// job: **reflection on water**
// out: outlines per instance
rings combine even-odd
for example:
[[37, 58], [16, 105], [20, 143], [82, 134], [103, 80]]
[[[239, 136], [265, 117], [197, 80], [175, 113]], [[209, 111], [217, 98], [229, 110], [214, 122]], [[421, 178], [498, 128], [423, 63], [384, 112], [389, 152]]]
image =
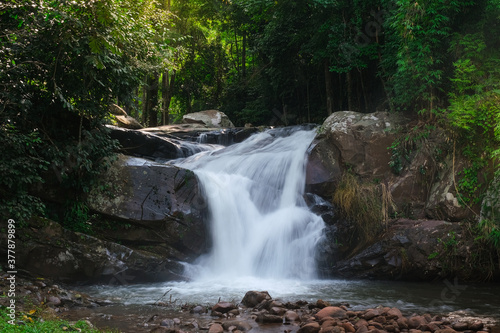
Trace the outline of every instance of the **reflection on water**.
[[360, 310], [381, 305], [400, 308], [403, 313], [408, 315], [414, 313], [437, 313], [444, 314], [456, 311], [463, 311], [468, 314], [500, 318], [500, 285], [493, 285], [485, 284], [479, 285], [462, 283], [455, 280], [446, 280], [436, 283], [411, 283], [388, 281], [317, 280], [313, 281], [260, 279], [253, 277], [228, 280], [219, 279], [190, 282], [170, 282], [151, 284], [120, 286], [92, 286], [81, 290], [93, 296], [107, 298], [116, 302], [131, 305], [153, 304], [158, 301], [167, 302], [174, 302], [179, 305], [188, 303], [205, 304], [214, 304], [219, 300], [240, 302], [247, 290], [267, 290], [274, 299], [278, 298], [287, 301], [305, 300], [311, 302], [322, 299], [332, 303], [348, 303], [353, 310]]

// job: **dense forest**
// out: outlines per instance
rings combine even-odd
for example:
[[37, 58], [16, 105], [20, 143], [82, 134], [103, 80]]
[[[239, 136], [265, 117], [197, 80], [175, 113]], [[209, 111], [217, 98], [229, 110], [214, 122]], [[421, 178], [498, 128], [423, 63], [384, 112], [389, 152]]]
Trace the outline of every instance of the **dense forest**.
[[311, 122], [320, 124], [328, 115], [341, 110], [365, 112], [383, 111], [400, 112], [422, 124], [444, 128], [470, 162], [469, 174], [460, 185], [473, 196], [478, 188], [477, 174], [483, 169], [495, 170], [500, 137], [500, 0], [421, 0], [355, 0], [89, 0], [8, 0], [0, 3], [0, 199], [0, 214], [23, 221], [33, 214], [48, 214], [49, 209], [32, 191], [33, 185], [44, 181], [45, 174], [53, 174], [73, 195], [62, 218], [67, 225], [87, 213], [79, 198], [88, 191], [116, 148], [103, 125], [112, 121], [108, 106], [116, 102], [146, 126], [174, 123], [186, 113], [209, 109], [222, 110], [237, 125], [288, 125]]

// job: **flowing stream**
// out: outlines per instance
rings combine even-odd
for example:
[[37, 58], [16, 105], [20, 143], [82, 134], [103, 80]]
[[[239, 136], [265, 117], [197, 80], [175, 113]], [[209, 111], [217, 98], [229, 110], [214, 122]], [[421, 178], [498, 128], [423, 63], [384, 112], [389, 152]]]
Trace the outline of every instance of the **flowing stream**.
[[381, 305], [398, 307], [405, 313], [419, 312], [444, 313], [463, 310], [465, 314], [500, 317], [500, 286], [461, 284], [453, 280], [434, 283], [413, 283], [369, 281], [320, 280], [316, 278], [315, 248], [323, 236], [324, 223], [321, 218], [309, 211], [303, 199], [305, 175], [306, 152], [315, 135], [315, 131], [296, 128], [288, 128], [283, 130], [271, 130], [253, 135], [244, 142], [227, 147], [214, 145], [195, 155], [171, 162], [177, 165], [192, 170], [196, 173], [208, 202], [211, 222], [212, 250], [194, 263], [185, 265], [190, 281], [118, 286], [92, 286], [83, 291], [115, 301], [126, 306], [144, 306], [161, 300], [183, 304], [187, 303], [214, 304], [218, 299], [239, 302], [247, 290], [267, 290], [273, 298], [280, 298], [286, 301], [304, 300], [313, 302], [321, 298], [332, 303], [347, 302], [354, 309], [364, 309]]

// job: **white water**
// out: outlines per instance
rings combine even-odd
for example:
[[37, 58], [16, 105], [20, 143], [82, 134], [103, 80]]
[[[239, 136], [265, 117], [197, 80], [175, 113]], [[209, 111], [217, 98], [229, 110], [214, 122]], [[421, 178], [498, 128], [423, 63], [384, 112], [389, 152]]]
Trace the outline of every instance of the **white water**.
[[204, 152], [176, 162], [180, 166], [192, 170], [196, 173], [207, 201], [211, 217], [212, 249], [210, 253], [200, 258], [194, 266], [188, 266], [186, 273], [196, 280], [203, 280], [221, 278], [233, 281], [238, 278], [249, 277], [280, 279], [310, 279], [316, 277], [315, 248], [322, 236], [324, 223], [322, 219], [308, 210], [302, 197], [304, 188], [306, 152], [315, 135], [315, 131], [293, 130], [282, 131], [274, 130], [254, 135], [242, 143], [211, 152]]

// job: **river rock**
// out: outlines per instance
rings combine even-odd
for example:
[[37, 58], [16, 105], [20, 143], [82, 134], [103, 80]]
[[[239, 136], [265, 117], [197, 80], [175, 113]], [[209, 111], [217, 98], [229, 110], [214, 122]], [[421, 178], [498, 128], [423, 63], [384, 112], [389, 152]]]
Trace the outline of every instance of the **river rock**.
[[318, 312], [315, 316], [318, 320], [321, 320], [326, 317], [338, 318], [343, 319], [343, 318], [347, 318], [346, 312], [347, 311], [339, 307], [329, 306], [328, 306]]
[[241, 320], [227, 320], [222, 323], [222, 325], [225, 330], [229, 330], [230, 327], [236, 327], [237, 330], [242, 331], [244, 332], [249, 331], [253, 328], [252, 327], [247, 321]]
[[88, 203], [90, 208], [114, 220], [115, 228], [105, 235], [111, 239], [132, 246], [149, 246], [153, 252], [163, 255], [168, 259], [188, 261], [196, 258], [205, 251], [206, 232], [205, 219], [207, 206], [199, 191], [197, 178], [192, 171], [172, 166], [152, 162], [143, 159], [120, 155], [110, 168], [100, 179], [100, 185], [93, 188], [88, 196]]
[[237, 307], [235, 304], [228, 302], [219, 302], [212, 307], [212, 311], [218, 312], [221, 313], [227, 313], [232, 310], [237, 309]]
[[254, 307], [261, 303], [262, 301], [267, 300], [265, 301], [273, 299], [271, 297], [267, 291], [248, 291], [243, 298], [241, 302], [241, 303], [247, 307]]
[[221, 333], [225, 330], [224, 329], [222, 325], [217, 323], [213, 323], [210, 327], [208, 331], [208, 333]]
[[298, 333], [317, 333], [320, 331], [321, 327], [318, 322], [311, 322], [313, 323], [308, 323], [302, 326], [297, 332]]
[[208, 110], [192, 113], [187, 114], [183, 116], [183, 123], [193, 123], [204, 124], [208, 127], [215, 127], [230, 128], [234, 127], [233, 123], [229, 119], [224, 113], [217, 110]]

